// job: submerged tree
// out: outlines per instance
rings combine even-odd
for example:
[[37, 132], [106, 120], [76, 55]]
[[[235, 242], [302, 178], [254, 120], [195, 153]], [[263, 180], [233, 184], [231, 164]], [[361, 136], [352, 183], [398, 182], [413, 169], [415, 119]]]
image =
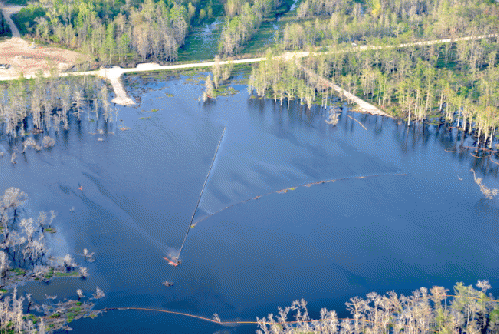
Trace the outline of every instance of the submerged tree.
[[[49, 251], [45, 243], [44, 233], [53, 229], [51, 225], [56, 213], [52, 211], [48, 214], [41, 211], [37, 219], [22, 217], [23, 205], [27, 199], [27, 195], [18, 188], [8, 188], [0, 199], [0, 216], [1, 222], [0, 249], [0, 287], [9, 289], [14, 287], [12, 298], [0, 296], [0, 333], [45, 333], [45, 320], [51, 323], [50, 330], [60, 329], [65, 323], [57, 322], [58, 318], [66, 314], [70, 315], [72, 310], [77, 306], [76, 301], [68, 301], [58, 304], [56, 309], [45, 304], [36, 305], [29, 294], [26, 295], [28, 308], [27, 312], [34, 308], [45, 313], [45, 318], [31, 314], [24, 314], [23, 305], [24, 297], [17, 298], [17, 285], [19, 281], [34, 280], [47, 280], [56, 275], [67, 274], [71, 276], [79, 276], [83, 278], [88, 276], [87, 268], [78, 266], [70, 255], [66, 255], [61, 261], [62, 265], [47, 255]], [[93, 305], [88, 303], [80, 303], [79, 305], [86, 310], [70, 317], [81, 317], [88, 313]], [[101, 290], [97, 292], [101, 297], [105, 295]], [[57, 297], [49, 297], [53, 300]]]
[[481, 178], [477, 178], [476, 175], [475, 171], [472, 169], [469, 170], [472, 172], [473, 172], [475, 182], [480, 188], [480, 190], [485, 197], [489, 199], [493, 199], [493, 197], [498, 195], [499, 193], [499, 189], [491, 188], [486, 187], [482, 182], [482, 180]]
[[205, 92], [203, 92], [203, 101], [205, 101], [209, 98], [211, 99], [216, 97], [216, 94], [213, 86], [213, 82], [210, 75], [209, 74], [206, 78], [205, 85]]

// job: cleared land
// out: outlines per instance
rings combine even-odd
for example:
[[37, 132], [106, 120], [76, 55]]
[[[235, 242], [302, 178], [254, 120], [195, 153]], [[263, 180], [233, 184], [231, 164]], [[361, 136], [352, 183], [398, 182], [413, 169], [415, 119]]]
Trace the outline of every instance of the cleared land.
[[41, 47], [32, 45], [19, 37], [19, 32], [17, 28], [10, 17], [10, 15], [17, 12], [24, 7], [20, 6], [5, 6], [0, 1], [0, 6], [13, 34], [13, 38], [0, 42], [0, 64], [10, 65], [9, 69], [0, 69], [0, 80], [6, 80], [18, 78], [21, 73], [26, 77], [34, 76], [39, 70], [47, 74], [54, 68], [61, 71], [66, 70], [78, 64], [88, 60], [88, 57], [80, 53], [68, 50], [52, 47]]

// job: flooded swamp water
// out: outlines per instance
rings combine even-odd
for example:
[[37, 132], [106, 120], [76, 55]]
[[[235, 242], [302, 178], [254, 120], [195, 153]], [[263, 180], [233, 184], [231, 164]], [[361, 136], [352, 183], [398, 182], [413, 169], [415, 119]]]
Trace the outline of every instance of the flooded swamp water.
[[[34, 217], [38, 211], [54, 210], [59, 213], [54, 223], [58, 232], [50, 242], [54, 255], [77, 254], [86, 248], [95, 253], [95, 262], [86, 264], [91, 275], [87, 280], [57, 279], [50, 284], [30, 283], [21, 288], [42, 301], [45, 293], [63, 298], [74, 298], [79, 287], [88, 295], [98, 286], [107, 294], [95, 308], [128, 307], [164, 309], [212, 318], [216, 312], [223, 321], [250, 320], [277, 313], [277, 307], [289, 306], [293, 300], [305, 298], [312, 318], [318, 318], [321, 306], [336, 310], [341, 318], [349, 316], [344, 303], [352, 297], [393, 290], [407, 295], [420, 287], [443, 286], [451, 290], [456, 281], [474, 285], [478, 279], [489, 279], [495, 296], [498, 291], [499, 200], [485, 198], [473, 178], [472, 167], [488, 187], [499, 188], [497, 157], [476, 158], [455, 146], [472, 141], [457, 132], [433, 125], [409, 127], [392, 119], [343, 111], [336, 126], [326, 124], [327, 112], [315, 105], [311, 111], [296, 103], [280, 105], [268, 100], [250, 99], [245, 86], [235, 85], [238, 94], [206, 103], [199, 102], [204, 87], [185, 78], [147, 79], [131, 76], [124, 85], [139, 103], [136, 107], [119, 107], [118, 123], [70, 119], [70, 129], [55, 134], [56, 146], [46, 151], [21, 153], [15, 166], [6, 155], [0, 159], [0, 191], [16, 186], [29, 195], [26, 212]], [[73, 333], [255, 333], [256, 325], [226, 327], [183, 316], [137, 310], [133, 311], [109, 311], [97, 318], [72, 322]], [[225, 133], [197, 213], [182, 254], [182, 264], [175, 269], [162, 258], [179, 249], [224, 127]], [[13, 143], [1, 136], [2, 150], [11, 154]], [[269, 194], [242, 204], [236, 204], [263, 194]], [[164, 280], [175, 283], [173, 287], [162, 286]]]

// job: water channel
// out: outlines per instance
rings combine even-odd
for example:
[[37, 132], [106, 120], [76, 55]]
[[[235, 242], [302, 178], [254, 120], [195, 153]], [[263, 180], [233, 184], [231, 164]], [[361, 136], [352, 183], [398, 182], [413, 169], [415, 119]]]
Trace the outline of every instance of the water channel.
[[[43, 152], [27, 151], [13, 166], [7, 157], [0, 158], [0, 191], [17, 186], [29, 195], [26, 212], [34, 217], [38, 211], [56, 210], [55, 226], [58, 231], [50, 242], [54, 255], [81, 253], [84, 247], [96, 253], [96, 262], [86, 264], [91, 275], [88, 279], [56, 279], [49, 284], [31, 283], [21, 288], [30, 291], [35, 299], [44, 300], [44, 294], [57, 294], [59, 298], [75, 298], [78, 287], [88, 295], [98, 286], [107, 294], [95, 307], [140, 307], [165, 309], [210, 317], [215, 313], [223, 320], [255, 320], [290, 304], [294, 299], [306, 299], [312, 317], [318, 317], [321, 306], [336, 310], [341, 318], [349, 315], [344, 304], [351, 297], [392, 290], [406, 295], [419, 288], [439, 285], [450, 289], [458, 281], [474, 285], [478, 279], [489, 279], [495, 296], [498, 291], [499, 200], [484, 198], [469, 169], [473, 167], [486, 186], [499, 189], [498, 166], [489, 158], [477, 159], [455, 148], [463, 140], [455, 129], [415, 125], [410, 127], [391, 119], [343, 111], [337, 126], [326, 125], [327, 112], [315, 105], [310, 111], [297, 103], [280, 105], [268, 100], [250, 99], [244, 85], [233, 85], [240, 93], [204, 104], [198, 101], [204, 87], [187, 77], [144, 78], [131, 76], [124, 85], [138, 103], [137, 107], [118, 107], [118, 123], [70, 119], [70, 130], [56, 134], [56, 146]], [[95, 319], [83, 319], [70, 324], [74, 333], [255, 333], [256, 325], [225, 327], [185, 317], [145, 311], [110, 311]], [[226, 131], [196, 219], [257, 195], [275, 193], [231, 207], [200, 222], [190, 231], [179, 268], [170, 267], [162, 257], [179, 248], [224, 126]], [[339, 181], [304, 187], [295, 186], [331, 179]], [[12, 151], [4, 135], [0, 143], [6, 152]], [[164, 280], [173, 281], [173, 288], [161, 285]], [[281, 194], [274, 191], [297, 187]], [[124, 124], [129, 130], [118, 130]], [[85, 259], [75, 256], [80, 264]]]

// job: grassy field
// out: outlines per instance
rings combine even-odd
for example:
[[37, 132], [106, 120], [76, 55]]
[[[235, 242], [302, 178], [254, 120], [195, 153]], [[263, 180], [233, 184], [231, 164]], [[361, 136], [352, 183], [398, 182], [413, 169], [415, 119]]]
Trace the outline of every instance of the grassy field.
[[187, 37], [185, 43], [178, 51], [178, 61], [183, 62], [209, 59], [213, 59], [218, 52], [218, 45], [223, 23], [223, 18], [219, 17], [213, 22], [209, 24], [208, 23], [192, 28], [191, 31]]
[[288, 0], [283, 2], [283, 5], [277, 9], [275, 17], [265, 19], [259, 30], [250, 41], [249, 41], [241, 52], [241, 54], [262, 55], [274, 42], [274, 36], [276, 31], [281, 31], [281, 36], [286, 23], [296, 22], [300, 20], [296, 16], [296, 10], [302, 0]]
[[[224, 22], [224, 17], [220, 16], [214, 22], [207, 24], [206, 23], [192, 28], [186, 39], [185, 45], [179, 49], [177, 62], [187, 62], [212, 59], [218, 54], [219, 39], [221, 34]], [[256, 34], [246, 45], [239, 55], [258, 55], [264, 52], [273, 43], [275, 31], [283, 29], [286, 23], [297, 21], [296, 13], [296, 9], [301, 0], [287, 0], [278, 8], [277, 8], [272, 16], [265, 18], [263, 23]]]

